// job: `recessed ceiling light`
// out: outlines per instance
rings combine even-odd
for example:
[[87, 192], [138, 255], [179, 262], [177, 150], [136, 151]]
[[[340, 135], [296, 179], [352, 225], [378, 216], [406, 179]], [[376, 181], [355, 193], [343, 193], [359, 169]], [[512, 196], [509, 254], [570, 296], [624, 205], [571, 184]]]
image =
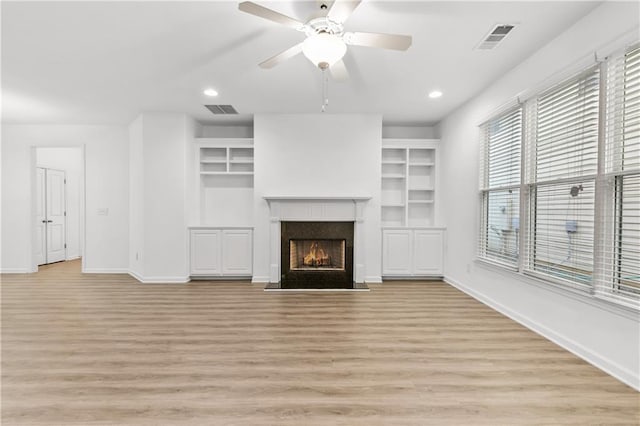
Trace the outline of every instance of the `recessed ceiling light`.
[[207, 96], [212, 97], [218, 96], [218, 92], [215, 90], [211, 88], [209, 88], [205, 90], [204, 91], [203, 93]]
[[444, 94], [441, 91], [435, 90], [431, 92], [430, 92], [428, 96], [433, 99], [441, 97]]

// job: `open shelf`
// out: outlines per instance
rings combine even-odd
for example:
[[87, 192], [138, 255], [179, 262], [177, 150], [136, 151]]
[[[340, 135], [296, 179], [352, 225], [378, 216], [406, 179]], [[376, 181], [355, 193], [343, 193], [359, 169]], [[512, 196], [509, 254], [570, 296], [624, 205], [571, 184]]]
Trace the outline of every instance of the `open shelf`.
[[381, 159], [382, 180], [381, 185], [382, 227], [421, 227], [432, 226], [435, 222], [435, 180], [437, 152], [436, 143], [425, 142], [425, 146], [420, 146], [424, 141], [411, 140], [407, 141], [399, 140], [392, 140], [388, 146], [383, 145]]
[[227, 159], [227, 148], [200, 148], [200, 163], [213, 162], [222, 162], [226, 163]]
[[245, 226], [253, 223], [254, 153], [251, 139], [224, 139], [204, 138], [198, 141], [195, 160], [199, 187], [197, 198], [200, 224], [215, 225]]

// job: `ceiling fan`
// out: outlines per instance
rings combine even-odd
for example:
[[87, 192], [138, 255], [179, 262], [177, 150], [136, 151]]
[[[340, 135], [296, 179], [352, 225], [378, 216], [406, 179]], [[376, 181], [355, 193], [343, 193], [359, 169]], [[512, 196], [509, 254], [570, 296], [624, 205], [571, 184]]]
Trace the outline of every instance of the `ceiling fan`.
[[356, 32], [345, 32], [343, 26], [346, 21], [361, 2], [361, 0], [354, 1], [348, 0], [335, 0], [328, 8], [327, 3], [320, 2], [320, 8], [324, 16], [313, 18], [304, 23], [300, 21], [250, 1], [244, 1], [239, 4], [239, 10], [289, 27], [306, 34], [305, 40], [264, 61], [258, 65], [263, 68], [271, 68], [295, 56], [301, 52], [315, 65], [324, 71], [328, 69], [334, 78], [341, 80], [348, 78], [348, 73], [342, 59], [349, 45], [374, 47], [404, 51], [411, 47], [412, 37], [405, 35]]

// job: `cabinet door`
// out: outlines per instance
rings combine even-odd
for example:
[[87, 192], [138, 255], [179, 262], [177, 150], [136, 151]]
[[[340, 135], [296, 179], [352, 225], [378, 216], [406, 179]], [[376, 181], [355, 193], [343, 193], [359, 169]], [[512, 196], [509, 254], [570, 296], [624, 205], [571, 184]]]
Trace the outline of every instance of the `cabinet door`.
[[223, 241], [222, 248], [223, 254], [222, 271], [223, 275], [252, 275], [252, 230], [223, 230]]
[[190, 235], [191, 257], [191, 262], [190, 269], [191, 275], [220, 275], [222, 271], [221, 266], [220, 250], [221, 246], [221, 230], [192, 230]]
[[411, 264], [412, 230], [383, 230], [383, 275], [394, 276], [411, 275]]
[[443, 230], [414, 230], [414, 246], [413, 273], [416, 275], [442, 275], [443, 271]]

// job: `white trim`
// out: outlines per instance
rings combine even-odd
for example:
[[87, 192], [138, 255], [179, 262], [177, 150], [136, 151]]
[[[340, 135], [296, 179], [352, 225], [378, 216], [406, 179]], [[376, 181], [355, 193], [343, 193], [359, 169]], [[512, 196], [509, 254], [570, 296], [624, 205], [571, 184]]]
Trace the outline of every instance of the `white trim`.
[[144, 277], [132, 271], [127, 271], [128, 274], [140, 282], [146, 284], [182, 284], [186, 283], [190, 281], [190, 276], [180, 277], [182, 276], [174, 277]]
[[382, 276], [365, 276], [364, 281], [364, 282], [368, 284], [371, 283], [378, 284], [382, 284], [383, 280], [382, 281]]
[[130, 269], [127, 273], [134, 278], [139, 281], [142, 282], [144, 281], [144, 278], [139, 274], [131, 270]]
[[411, 275], [394, 275], [383, 275], [383, 281], [442, 281], [444, 277], [442, 274], [430, 275], [417, 275], [419, 274]]
[[253, 276], [251, 280], [251, 283], [254, 284], [265, 284], [269, 283], [270, 276]]
[[128, 274], [129, 270], [126, 268], [86, 268], [81, 271], [82, 273], [91, 274]]
[[200, 229], [206, 230], [210, 229], [217, 230], [245, 230], [247, 229], [252, 230], [255, 228], [252, 226], [220, 226], [200, 225], [194, 225], [186, 227], [189, 230], [202, 230]]
[[353, 288], [349, 289], [337, 288], [322, 288], [306, 289], [302, 288], [296, 289], [269, 289], [265, 288], [264, 291], [267, 292], [368, 292], [371, 290], [367, 288], [363, 289]]
[[0, 269], [0, 273], [3, 274], [20, 274], [33, 273], [37, 271], [32, 271], [27, 268], [2, 268], [4, 269]]
[[635, 389], [640, 391], [640, 379], [630, 370], [598, 354], [569, 338], [554, 331], [542, 325], [528, 317], [514, 311], [484, 294], [473, 289], [465, 285], [450, 277], [445, 276], [444, 282], [456, 288], [477, 300], [556, 344]]
[[370, 196], [264, 196], [269, 208], [269, 248], [270, 274], [269, 283], [279, 283], [281, 279], [281, 222], [286, 221], [294, 221], [307, 222], [311, 221], [324, 222], [353, 222], [353, 281], [357, 283], [364, 283], [365, 259], [366, 236], [364, 230], [364, 204], [370, 200]]
[[263, 196], [262, 198], [269, 202], [274, 201], [340, 201], [345, 201], [345, 200], [357, 202], [358, 201], [367, 201], [371, 199], [371, 196]]

